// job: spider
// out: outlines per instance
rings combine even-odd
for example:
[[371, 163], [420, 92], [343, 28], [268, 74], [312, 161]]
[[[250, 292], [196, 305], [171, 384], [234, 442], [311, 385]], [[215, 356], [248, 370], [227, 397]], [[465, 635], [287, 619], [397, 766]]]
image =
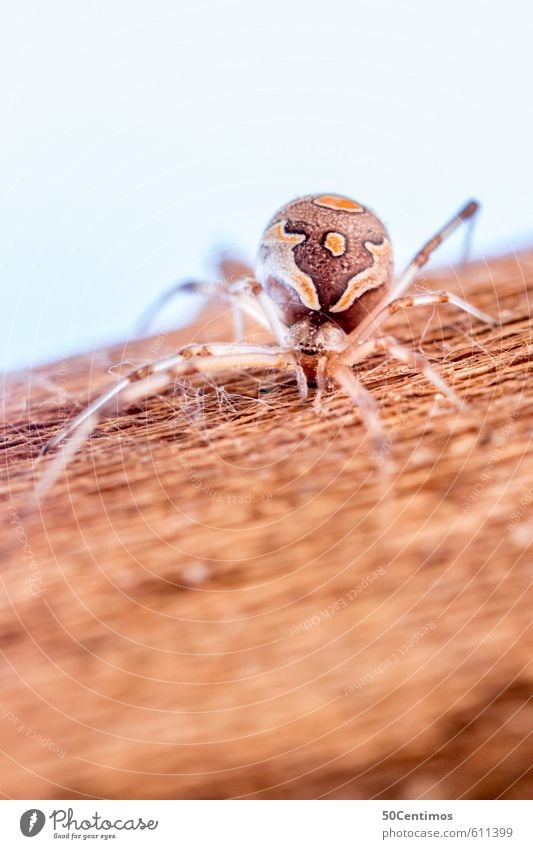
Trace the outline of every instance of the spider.
[[302, 401], [306, 400], [310, 382], [317, 386], [316, 407], [329, 384], [340, 385], [358, 408], [370, 435], [379, 443], [383, 434], [375, 399], [360, 381], [353, 367], [380, 350], [424, 375], [440, 391], [458, 405], [460, 400], [422, 354], [402, 346], [394, 337], [377, 333], [389, 315], [399, 310], [448, 303], [491, 325], [497, 320], [451, 292], [439, 291], [403, 296], [433, 252], [463, 222], [473, 217], [480, 206], [471, 199], [421, 248], [398, 279], [393, 278], [392, 250], [386, 227], [371, 209], [349, 198], [331, 193], [300, 197], [284, 205], [272, 218], [262, 234], [253, 277], [244, 266], [242, 276], [218, 285], [195, 282], [180, 283], [159, 300], [166, 300], [178, 290], [221, 296], [232, 304], [238, 318], [245, 312], [270, 331], [277, 343], [266, 345], [240, 343], [188, 344], [172, 355], [136, 368], [89, 404], [45, 445], [42, 454], [68, 439], [63, 449], [67, 456], [92, 429], [107, 404], [130, 387], [129, 395], [141, 394], [159, 391], [175, 377], [240, 369], [273, 369], [294, 374]]

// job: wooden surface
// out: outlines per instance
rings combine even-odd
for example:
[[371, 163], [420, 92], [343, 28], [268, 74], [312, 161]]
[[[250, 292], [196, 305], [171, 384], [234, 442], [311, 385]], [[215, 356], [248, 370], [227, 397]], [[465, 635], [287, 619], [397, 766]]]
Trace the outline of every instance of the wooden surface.
[[428, 311], [396, 316], [387, 325], [402, 341], [417, 340], [426, 327], [423, 349], [470, 407], [459, 414], [419, 376], [378, 356], [364, 365], [363, 381], [379, 400], [394, 469], [377, 471], [358, 414], [340, 392], [327, 397], [321, 417], [300, 404], [292, 380], [259, 373], [223, 376], [224, 389], [198, 381], [108, 415], [37, 510], [28, 506], [33, 486], [51, 460], [37, 457], [41, 444], [94, 393], [117, 378], [107, 370], [122, 361], [137, 363], [174, 349], [178, 342], [230, 338], [229, 316], [209, 311], [184, 331], [9, 377], [5, 403], [1, 596], [0, 790], [6, 797], [496, 798], [530, 798], [533, 790], [531, 593], [533, 523], [531, 343], [530, 300], [533, 283], [533, 252], [470, 266], [457, 275], [436, 275], [429, 283], [460, 291], [482, 309], [501, 316], [502, 327], [488, 328], [444, 306], [427, 327]]

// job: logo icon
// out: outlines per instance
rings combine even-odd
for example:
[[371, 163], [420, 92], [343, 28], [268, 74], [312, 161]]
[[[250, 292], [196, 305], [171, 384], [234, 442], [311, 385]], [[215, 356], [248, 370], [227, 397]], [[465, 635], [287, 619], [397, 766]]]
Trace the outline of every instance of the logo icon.
[[29, 809], [23, 813], [20, 819], [20, 828], [23, 835], [31, 838], [41, 832], [46, 820], [45, 815], [40, 809]]

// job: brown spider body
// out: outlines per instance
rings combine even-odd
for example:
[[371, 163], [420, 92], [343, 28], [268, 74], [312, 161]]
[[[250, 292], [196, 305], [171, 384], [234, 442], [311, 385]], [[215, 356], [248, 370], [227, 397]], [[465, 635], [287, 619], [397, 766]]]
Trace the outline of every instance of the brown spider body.
[[325, 333], [324, 344], [316, 344], [324, 334], [317, 329], [332, 323], [347, 333], [351, 332], [386, 295], [392, 280], [392, 249], [386, 228], [374, 213], [353, 200], [337, 195], [311, 195], [289, 202], [275, 214], [265, 229], [260, 244], [256, 266], [256, 277], [270, 298], [276, 303], [286, 325], [292, 328], [292, 340], [296, 348], [314, 350], [323, 346], [331, 351], [335, 333]]
[[425, 244], [397, 280], [393, 280], [392, 251], [386, 227], [370, 209], [342, 195], [320, 195], [301, 197], [283, 206], [267, 225], [260, 242], [255, 272], [241, 263], [221, 263], [222, 285], [191, 281], [177, 285], [156, 302], [156, 308], [178, 292], [188, 291], [208, 295], [220, 295], [234, 306], [236, 336], [241, 338], [243, 311], [275, 336], [275, 344], [220, 343], [190, 344], [174, 354], [137, 368], [94, 400], [43, 447], [43, 454], [66, 439], [63, 449], [38, 485], [38, 493], [45, 493], [81, 440], [90, 433], [103, 410], [124, 392], [131, 398], [162, 390], [172, 380], [199, 373], [204, 374], [240, 369], [269, 369], [294, 374], [303, 401], [307, 397], [309, 381], [316, 385], [315, 406], [319, 410], [323, 393], [329, 384], [341, 386], [359, 409], [377, 450], [386, 445], [375, 401], [356, 374], [361, 363], [375, 352], [383, 352], [424, 375], [438, 390], [458, 405], [460, 400], [422, 354], [404, 347], [394, 337], [377, 332], [389, 315], [398, 310], [449, 303], [484, 322], [494, 324], [493, 318], [451, 292], [428, 292], [401, 298], [435, 249], [465, 221], [475, 214], [479, 205], [471, 200]]

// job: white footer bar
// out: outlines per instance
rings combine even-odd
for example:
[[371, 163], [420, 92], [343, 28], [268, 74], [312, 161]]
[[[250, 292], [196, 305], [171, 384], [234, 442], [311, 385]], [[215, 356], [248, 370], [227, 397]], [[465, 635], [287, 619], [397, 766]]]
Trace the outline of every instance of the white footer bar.
[[225, 847], [232, 849], [284, 849], [288, 847], [301, 847], [305, 849], [395, 847], [454, 847], [508, 847], [512, 849], [530, 849], [533, 845], [532, 825], [533, 803], [529, 801], [404, 801], [171, 801], [151, 800], [129, 801], [0, 801], [1, 846], [42, 847], [68, 845], [132, 847], [144, 846], [200, 848]]

